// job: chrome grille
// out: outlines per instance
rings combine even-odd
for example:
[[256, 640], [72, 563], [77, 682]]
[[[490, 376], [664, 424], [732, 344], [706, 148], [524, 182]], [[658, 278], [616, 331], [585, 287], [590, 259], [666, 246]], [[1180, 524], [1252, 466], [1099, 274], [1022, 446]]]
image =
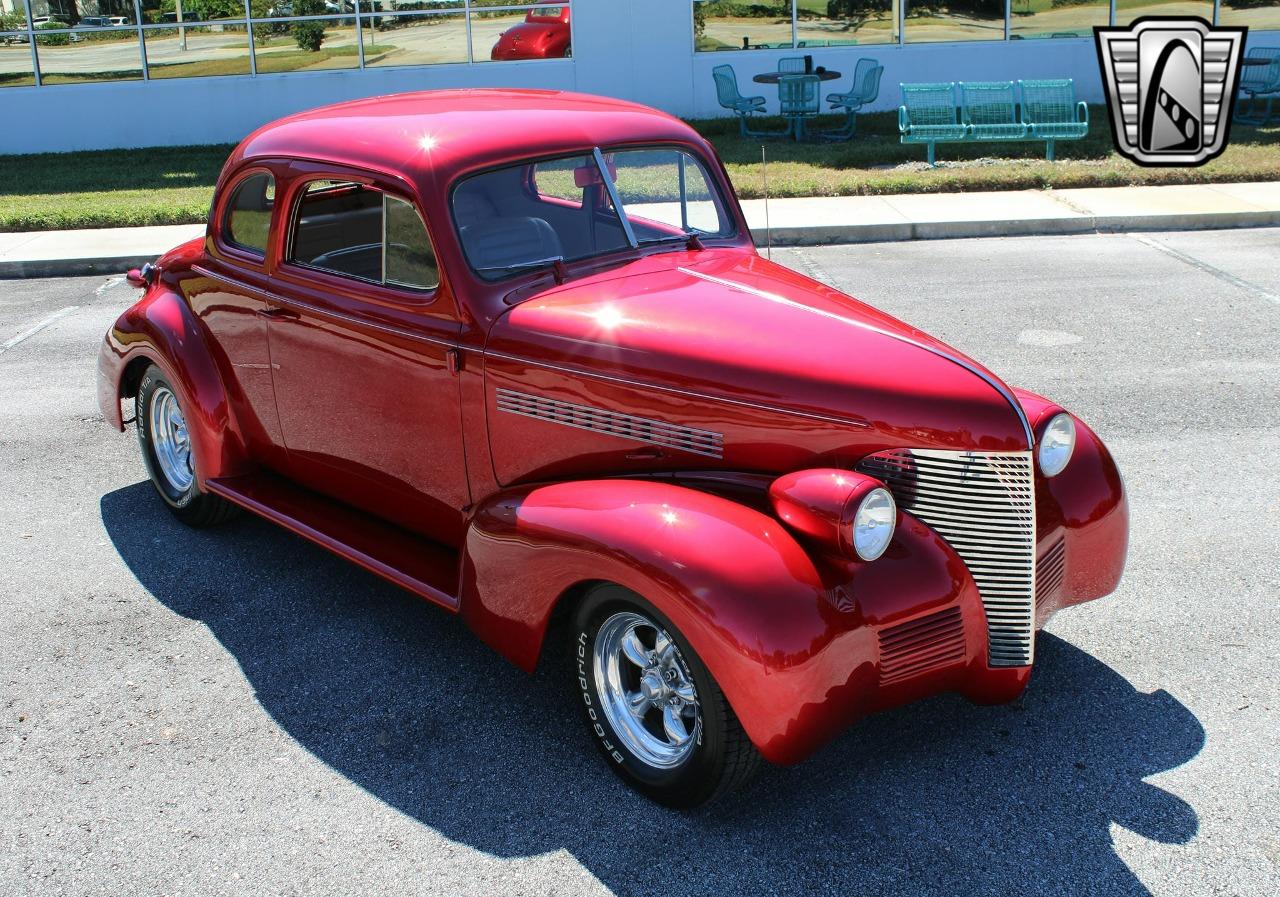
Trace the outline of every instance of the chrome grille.
[[987, 616], [989, 664], [994, 667], [1031, 665], [1034, 655], [1035, 591], [1035, 521], [1033, 460], [1030, 452], [992, 453], [954, 452], [917, 449], [898, 449], [866, 457], [857, 468], [887, 483], [899, 506], [935, 529], [965, 562], [978, 587]]
[[496, 392], [498, 410], [572, 427], [720, 459], [723, 454], [723, 435], [716, 432], [649, 419], [593, 407], [528, 394], [500, 387]]

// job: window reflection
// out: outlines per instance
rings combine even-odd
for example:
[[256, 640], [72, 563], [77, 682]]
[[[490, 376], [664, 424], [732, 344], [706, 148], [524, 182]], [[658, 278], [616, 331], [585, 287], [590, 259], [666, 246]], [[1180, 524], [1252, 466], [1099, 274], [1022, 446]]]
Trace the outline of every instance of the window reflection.
[[907, 42], [930, 42], [1004, 39], [1004, 0], [906, 0], [905, 38]]
[[1093, 26], [1107, 26], [1110, 19], [1110, 0], [1012, 0], [1011, 10], [1010, 33], [1012, 39], [1046, 39], [1093, 38]]
[[364, 20], [365, 63], [366, 67], [460, 63], [468, 61], [465, 13], [449, 13], [437, 15], [402, 15], [380, 16]]
[[814, 48], [897, 42], [897, 14], [893, 0], [797, 0], [797, 47]]
[[67, 34], [38, 35], [36, 41], [42, 82], [46, 84], [70, 84], [97, 81], [134, 80], [142, 78], [142, 65], [136, 28], [117, 29], [78, 29]]
[[345, 19], [310, 20], [266, 23], [254, 26], [254, 50], [258, 74], [269, 73], [355, 68], [359, 66], [359, 50], [353, 17]]
[[[572, 56], [570, 7], [567, 3], [540, 1], [535, 4], [520, 5], [498, 0], [473, 0], [471, 15], [472, 46], [473, 58], [477, 62], [490, 60], [503, 61], [563, 58]], [[486, 8], [500, 4], [519, 7], [501, 10]]]
[[35, 84], [31, 53], [26, 34], [9, 33], [0, 38], [0, 87], [31, 86]]
[[[1219, 15], [1219, 25], [1246, 26], [1255, 30], [1280, 30], [1280, 0], [1221, 0]], [[1273, 45], [1280, 44], [1280, 39], [1266, 41]]]
[[1213, 3], [1194, 0], [1116, 0], [1116, 24], [1121, 26], [1130, 24], [1139, 17], [1159, 15], [1184, 17], [1189, 16], [1197, 16], [1211, 22], [1213, 17]]
[[144, 32], [149, 77], [153, 79], [239, 75], [248, 74], [250, 70], [248, 33], [244, 25], [202, 25], [193, 27], [148, 29]]
[[[790, 0], [763, 0], [753, 3], [733, 3], [699, 0], [694, 6], [695, 43], [698, 50], [707, 51], [782, 48], [790, 48], [793, 44], [792, 21], [792, 5]], [[816, 0], [800, 0], [816, 12]], [[821, 6], [825, 12], [825, 1]]]

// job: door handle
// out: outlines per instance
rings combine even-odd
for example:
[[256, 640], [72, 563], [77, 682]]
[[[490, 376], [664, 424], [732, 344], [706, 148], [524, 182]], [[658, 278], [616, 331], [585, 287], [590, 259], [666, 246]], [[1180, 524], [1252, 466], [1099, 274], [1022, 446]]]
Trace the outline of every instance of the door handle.
[[625, 460], [636, 461], [640, 461], [657, 460], [665, 457], [665, 453], [659, 448], [653, 447], [645, 447], [628, 452], [625, 456]]
[[257, 315], [266, 319], [279, 321], [288, 320], [297, 320], [301, 317], [299, 313], [291, 309], [279, 306], [268, 306], [257, 310]]

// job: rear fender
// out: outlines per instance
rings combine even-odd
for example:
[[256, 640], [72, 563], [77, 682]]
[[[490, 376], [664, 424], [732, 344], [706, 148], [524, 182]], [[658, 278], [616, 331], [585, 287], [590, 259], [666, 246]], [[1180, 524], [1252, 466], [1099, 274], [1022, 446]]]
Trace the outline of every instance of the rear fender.
[[478, 508], [467, 535], [461, 612], [480, 639], [529, 672], [535, 668], [550, 618], [560, 596], [593, 579], [615, 582], [644, 597], [672, 622], [708, 667], [754, 743], [773, 762], [794, 762], [800, 738], [786, 724], [795, 718], [799, 695], [829, 689], [833, 676], [844, 682], [849, 672], [827, 668], [836, 652], [823, 651], [846, 630], [826, 595], [816, 564], [778, 520], [730, 500], [665, 482], [632, 480], [598, 480], [517, 488], [494, 497]]
[[187, 421], [201, 487], [207, 479], [236, 475], [249, 470], [244, 441], [231, 409], [226, 389], [218, 370], [208, 335], [183, 298], [162, 280], [150, 287], [142, 299], [121, 315], [106, 336], [99, 355], [98, 399], [104, 418], [118, 429], [124, 429], [120, 403], [126, 392], [134, 387], [143, 365], [150, 362], [158, 366], [177, 390]]

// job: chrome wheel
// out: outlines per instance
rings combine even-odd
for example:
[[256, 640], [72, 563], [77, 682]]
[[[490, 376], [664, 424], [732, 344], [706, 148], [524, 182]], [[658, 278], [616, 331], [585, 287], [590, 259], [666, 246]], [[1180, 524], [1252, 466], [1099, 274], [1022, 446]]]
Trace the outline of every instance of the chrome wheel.
[[701, 713], [694, 684], [678, 648], [668, 633], [656, 624], [638, 613], [627, 611], [613, 614], [601, 626], [594, 641], [593, 662], [595, 682], [603, 712], [617, 735], [637, 758], [655, 768], [670, 768], [678, 765], [693, 752], [701, 731]]
[[152, 448], [161, 474], [177, 495], [181, 495], [189, 489], [194, 479], [189, 432], [176, 396], [167, 386], [160, 385], [156, 388], [151, 397], [148, 419]]

